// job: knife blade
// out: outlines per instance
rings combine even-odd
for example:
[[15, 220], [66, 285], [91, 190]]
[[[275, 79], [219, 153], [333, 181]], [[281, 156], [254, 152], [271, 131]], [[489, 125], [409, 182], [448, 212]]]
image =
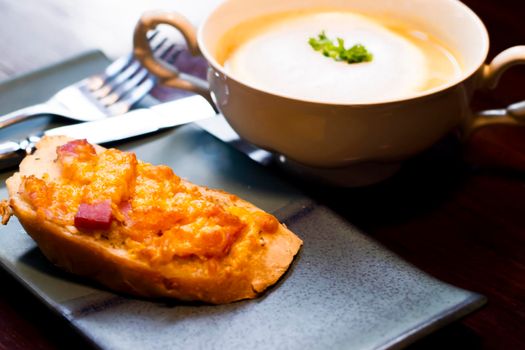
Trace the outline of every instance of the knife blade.
[[136, 109], [121, 115], [99, 120], [49, 129], [38, 135], [32, 135], [25, 139], [16, 141], [8, 141], [0, 144], [0, 170], [15, 166], [28, 154], [32, 153], [37, 142], [44, 136], [64, 135], [76, 139], [86, 139], [91, 143], [101, 144], [125, 139], [154, 132], [162, 129], [169, 128], [199, 120], [216, 116], [215, 110], [202, 96], [193, 96], [159, 104], [149, 108]]

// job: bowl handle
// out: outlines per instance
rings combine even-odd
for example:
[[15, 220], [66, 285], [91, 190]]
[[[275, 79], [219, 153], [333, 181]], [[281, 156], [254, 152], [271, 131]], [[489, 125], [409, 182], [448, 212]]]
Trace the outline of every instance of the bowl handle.
[[[485, 110], [473, 113], [471, 118], [467, 122], [464, 129], [464, 135], [468, 137], [474, 131], [482, 127], [493, 125], [525, 125], [525, 101], [521, 101], [509, 105], [505, 108], [499, 109]], [[494, 89], [498, 85], [500, 77], [509, 68], [515, 65], [521, 64], [525, 64], [525, 45], [512, 47], [503, 51], [494, 58], [489, 65], [484, 65], [480, 84], [480, 88]]]
[[134, 45], [133, 52], [135, 56], [149, 72], [157, 77], [162, 85], [194, 92], [201, 95], [211, 102], [211, 98], [208, 83], [203, 80], [181, 72], [174, 67], [170, 66], [155, 58], [152, 51], [147, 38], [148, 31], [154, 29], [160, 24], [167, 24], [177, 29], [183, 36], [190, 52], [194, 55], [201, 55], [200, 50], [198, 46], [195, 29], [191, 23], [184, 17], [176, 13], [170, 12], [147, 12], [142, 15], [135, 28], [133, 42]]

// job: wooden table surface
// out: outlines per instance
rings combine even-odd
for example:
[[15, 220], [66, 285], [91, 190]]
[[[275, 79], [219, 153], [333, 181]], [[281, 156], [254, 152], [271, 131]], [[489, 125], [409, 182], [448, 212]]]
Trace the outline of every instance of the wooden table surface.
[[[317, 188], [304, 184], [303, 188], [312, 196], [335, 210], [390, 249], [428, 273], [444, 281], [486, 295], [489, 301], [484, 308], [412, 345], [413, 349], [469, 348], [498, 349], [525, 349], [525, 128], [497, 127], [478, 131], [465, 146], [460, 144], [452, 133], [427, 152], [408, 162], [398, 175], [382, 184], [366, 188], [349, 190]], [[220, 0], [134, 0], [91, 1], [69, 0], [0, 0], [0, 80], [21, 74], [67, 58], [92, 48], [100, 48], [113, 58], [130, 51], [132, 29], [141, 12], [153, 9], [173, 9], [183, 13], [195, 24], [200, 23], [204, 17]], [[88, 344], [63, 321], [40, 304], [6, 272], [0, 270], [0, 349], [32, 349], [87, 348]], [[502, 50], [513, 45], [525, 44], [525, 28], [523, 21], [525, 2], [513, 0], [464, 0], [486, 23], [491, 39], [489, 59]], [[492, 93], [478, 93], [474, 102], [476, 108], [499, 107], [525, 98], [525, 67], [515, 67], [504, 76], [498, 89]]]

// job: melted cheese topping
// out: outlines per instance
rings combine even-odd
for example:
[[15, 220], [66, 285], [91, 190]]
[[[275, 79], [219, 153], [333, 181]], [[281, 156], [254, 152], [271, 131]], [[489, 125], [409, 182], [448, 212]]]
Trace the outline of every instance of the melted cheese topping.
[[[272, 233], [278, 229], [279, 224], [275, 217], [259, 210], [250, 210], [239, 204], [239, 199], [233, 195], [224, 197], [207, 195], [206, 190], [182, 180], [167, 166], [156, 166], [136, 160], [135, 154], [109, 149], [97, 154], [93, 146], [84, 141], [77, 140], [57, 148], [57, 162], [61, 169], [61, 178], [51, 180], [48, 175], [41, 178], [33, 176], [25, 177], [22, 184], [22, 194], [41, 218], [66, 227], [73, 227], [75, 215], [81, 203], [94, 203], [110, 200], [113, 219], [110, 230], [81, 231], [73, 229], [77, 234], [88, 235], [115, 248], [126, 249], [140, 259], [157, 264], [167, 264], [173, 259], [195, 258], [206, 259], [221, 258], [227, 255], [233, 246], [247, 240], [255, 241], [261, 232]], [[255, 242], [247, 242], [247, 246]]]

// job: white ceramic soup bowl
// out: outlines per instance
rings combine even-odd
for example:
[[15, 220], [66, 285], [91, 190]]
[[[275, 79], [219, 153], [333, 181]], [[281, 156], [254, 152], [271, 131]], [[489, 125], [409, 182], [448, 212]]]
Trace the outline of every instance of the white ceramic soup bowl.
[[[478, 127], [495, 123], [518, 124], [525, 114], [524, 103], [518, 103], [498, 111], [473, 112], [470, 108], [470, 100], [475, 90], [495, 87], [501, 74], [512, 65], [525, 62], [525, 46], [513, 47], [502, 52], [489, 64], [485, 64], [489, 46], [488, 34], [482, 22], [468, 7], [456, 0], [251, 0], [231, 0], [223, 3], [211, 13], [196, 32], [186, 20], [177, 14], [160, 12], [144, 14], [137, 26], [134, 40], [136, 57], [166, 85], [191, 90], [211, 97], [234, 130], [244, 139], [260, 147], [285, 157], [280, 157], [342, 185], [363, 185], [378, 181], [394, 173], [400, 162], [426, 149], [452, 129], [458, 126], [465, 136]], [[463, 68], [461, 76], [454, 78], [444, 85], [395, 100], [381, 100], [371, 103], [332, 103], [305, 100], [268, 92], [230, 76], [216, 58], [220, 40], [227, 31], [240, 23], [268, 14], [307, 9], [323, 9], [352, 11], [366, 15], [391, 18], [433, 35], [455, 53]], [[181, 30], [193, 54], [202, 54], [209, 64], [208, 85], [183, 76], [155, 60], [147, 43], [146, 32], [161, 23], [171, 25]]]

